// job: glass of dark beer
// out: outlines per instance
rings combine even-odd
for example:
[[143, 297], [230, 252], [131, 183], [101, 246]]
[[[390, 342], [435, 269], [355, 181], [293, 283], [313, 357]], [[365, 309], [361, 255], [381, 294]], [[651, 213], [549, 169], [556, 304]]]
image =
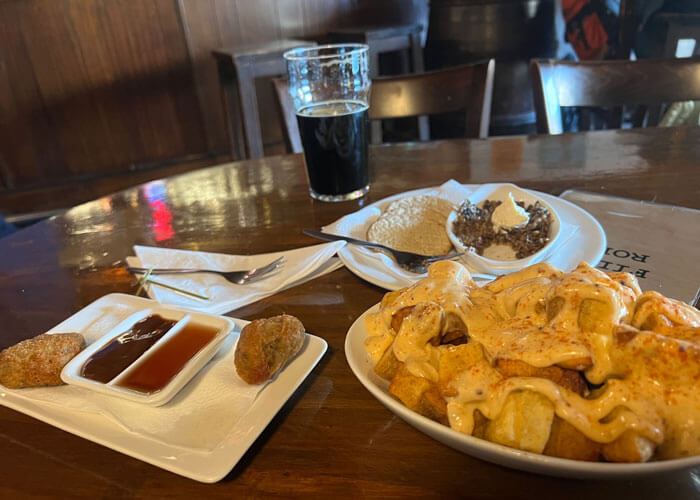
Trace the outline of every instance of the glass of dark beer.
[[311, 197], [323, 201], [344, 201], [361, 197], [369, 191], [368, 147], [369, 135], [369, 119], [368, 115], [370, 87], [368, 46], [361, 44], [340, 44], [292, 49], [284, 54], [287, 64], [290, 94], [294, 105], [305, 157]]

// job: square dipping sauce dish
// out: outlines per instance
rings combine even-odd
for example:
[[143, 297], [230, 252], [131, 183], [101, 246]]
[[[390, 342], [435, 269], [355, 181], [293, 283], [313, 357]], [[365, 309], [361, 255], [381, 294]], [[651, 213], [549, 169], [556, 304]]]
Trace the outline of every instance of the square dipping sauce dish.
[[[81, 352], [64, 367], [60, 377], [65, 383], [135, 402], [156, 406], [164, 405], [178, 393], [215, 355], [226, 338], [235, 328], [235, 323], [227, 318], [160, 307], [152, 307], [133, 314], [120, 323]], [[137, 348], [135, 352], [116, 352], [128, 344], [135, 345], [136, 341], [143, 341], [144, 349]], [[154, 326], [162, 335], [154, 341], [145, 327]], [[106, 361], [113, 366], [97, 365]]]
[[504, 201], [511, 193], [515, 202], [523, 202], [526, 207], [538, 202], [547, 209], [551, 218], [549, 233], [549, 241], [538, 251], [524, 258], [512, 260], [496, 260], [487, 258], [477, 254], [475, 250], [464, 245], [461, 240], [453, 231], [453, 223], [459, 215], [459, 206], [449, 214], [446, 223], [446, 231], [450, 240], [457, 251], [463, 251], [468, 252], [462, 257], [469, 267], [475, 271], [499, 275], [511, 273], [533, 264], [540, 262], [546, 259], [556, 247], [556, 243], [560, 236], [561, 222], [556, 210], [534, 192], [523, 189], [513, 184], [485, 184], [474, 192], [468, 197], [469, 201], [481, 208], [486, 200]]

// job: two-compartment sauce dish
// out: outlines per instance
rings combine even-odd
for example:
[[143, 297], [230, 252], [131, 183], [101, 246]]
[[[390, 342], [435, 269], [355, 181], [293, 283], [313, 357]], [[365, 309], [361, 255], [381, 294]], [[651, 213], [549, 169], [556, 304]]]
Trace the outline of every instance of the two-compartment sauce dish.
[[235, 327], [234, 322], [222, 317], [181, 311], [167, 308], [153, 307], [131, 315], [84, 350], [67, 364], [60, 375], [65, 383], [133, 401], [158, 406], [165, 404], [183, 388], [218, 351], [222, 343]]

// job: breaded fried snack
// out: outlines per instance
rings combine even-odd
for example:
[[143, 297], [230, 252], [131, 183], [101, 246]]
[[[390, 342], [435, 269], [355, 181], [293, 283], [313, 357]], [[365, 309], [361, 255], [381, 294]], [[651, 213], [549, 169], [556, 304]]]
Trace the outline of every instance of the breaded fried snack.
[[43, 334], [23, 341], [0, 352], [0, 384], [11, 389], [20, 388], [63, 385], [60, 374], [64, 366], [85, 347], [85, 341], [82, 335], [75, 333], [64, 333], [60, 334]]
[[284, 314], [274, 317], [256, 320], [245, 326], [241, 332], [236, 348], [234, 361], [238, 375], [249, 384], [259, 384], [273, 377], [278, 370], [298, 353], [304, 341], [305, 331], [303, 324], [294, 316]]

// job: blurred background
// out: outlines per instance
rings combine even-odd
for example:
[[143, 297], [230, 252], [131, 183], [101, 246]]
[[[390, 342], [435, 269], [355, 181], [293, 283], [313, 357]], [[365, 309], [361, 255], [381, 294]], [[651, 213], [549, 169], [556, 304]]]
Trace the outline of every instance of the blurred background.
[[[428, 70], [492, 58], [497, 59], [490, 127], [490, 135], [535, 134], [535, 117], [528, 66], [530, 58], [580, 58], [566, 39], [567, 21], [579, 1], [563, 0], [71, 0], [0, 0], [0, 215], [19, 226], [53, 212], [138, 183], [231, 160], [226, 115], [214, 51], [292, 39], [325, 43], [333, 31], [365, 26], [419, 26], [424, 69]], [[624, 17], [632, 2], [595, 2], [610, 15], [608, 50], [593, 57], [635, 57], [636, 38], [642, 38], [641, 50], [643, 57], [678, 55], [666, 46], [668, 26], [653, 20], [662, 12], [682, 13], [687, 25], [688, 13], [699, 9], [695, 1], [640, 1], [633, 15]], [[286, 153], [277, 101], [268, 77], [255, 80], [264, 155]], [[381, 75], [405, 71], [406, 57], [389, 51], [379, 57]], [[411, 133], [398, 124], [386, 133], [404, 141]], [[438, 127], [432, 129], [433, 138], [449, 136], [450, 127]], [[648, 37], [639, 36], [651, 26], [657, 26]], [[683, 50], [692, 54], [696, 48], [685, 45]], [[622, 39], [628, 40], [626, 48], [619, 45]]]

